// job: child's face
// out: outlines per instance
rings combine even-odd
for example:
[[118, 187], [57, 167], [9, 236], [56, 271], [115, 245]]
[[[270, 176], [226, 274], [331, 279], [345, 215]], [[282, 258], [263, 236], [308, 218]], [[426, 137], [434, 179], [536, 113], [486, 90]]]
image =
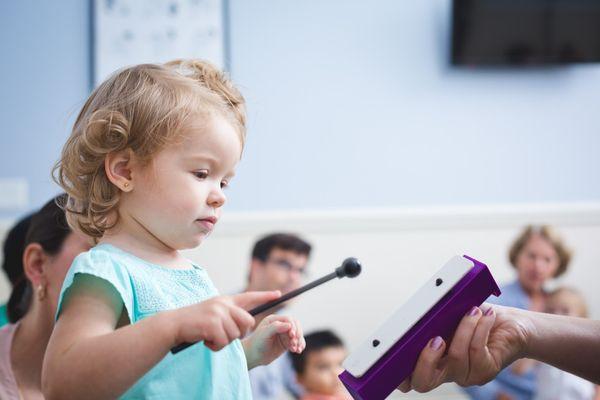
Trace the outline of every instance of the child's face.
[[242, 150], [239, 137], [233, 126], [222, 117], [214, 116], [210, 118], [197, 118], [188, 124], [179, 143], [168, 146], [154, 156], [150, 164], [139, 169], [132, 169], [133, 190], [122, 200], [119, 212], [122, 208], [153, 237], [171, 250], [197, 247], [206, 236], [210, 234], [226, 200], [223, 190], [229, 183], [233, 176]]
[[574, 294], [566, 292], [551, 295], [547, 301], [546, 306], [547, 312], [554, 314], [575, 317], [585, 317], [581, 302], [579, 298]]
[[329, 395], [338, 395], [346, 393], [345, 389], [338, 376], [343, 370], [342, 363], [346, 356], [346, 350], [342, 347], [328, 347], [317, 351], [312, 351], [307, 354], [304, 372], [297, 377], [299, 382], [308, 392]]

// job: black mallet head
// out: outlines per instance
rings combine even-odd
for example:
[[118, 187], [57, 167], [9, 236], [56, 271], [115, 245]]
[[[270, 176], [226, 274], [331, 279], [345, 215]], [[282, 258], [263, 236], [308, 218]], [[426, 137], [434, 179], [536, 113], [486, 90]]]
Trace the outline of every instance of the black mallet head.
[[349, 258], [345, 259], [340, 267], [336, 268], [335, 272], [338, 278], [346, 277], [353, 278], [357, 276], [361, 273], [362, 268], [360, 263], [354, 256]]

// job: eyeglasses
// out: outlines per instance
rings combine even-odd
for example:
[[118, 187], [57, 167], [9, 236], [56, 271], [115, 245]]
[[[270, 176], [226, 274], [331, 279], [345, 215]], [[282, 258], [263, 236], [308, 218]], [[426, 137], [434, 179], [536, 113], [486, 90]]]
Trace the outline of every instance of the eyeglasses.
[[296, 272], [303, 276], [307, 275], [307, 271], [305, 266], [298, 267], [294, 266], [288, 261], [284, 259], [279, 259], [275, 258], [277, 259], [269, 259], [265, 260], [265, 263], [271, 263], [282, 269], [287, 270], [285, 271], [289, 273]]

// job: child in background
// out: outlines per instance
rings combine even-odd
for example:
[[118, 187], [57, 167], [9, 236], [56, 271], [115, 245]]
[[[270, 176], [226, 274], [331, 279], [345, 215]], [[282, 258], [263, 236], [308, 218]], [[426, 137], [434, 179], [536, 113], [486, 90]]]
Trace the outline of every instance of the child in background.
[[323, 330], [311, 333], [305, 336], [306, 343], [306, 347], [303, 353], [299, 354], [291, 354], [293, 367], [297, 375], [297, 381], [302, 385], [306, 392], [300, 400], [342, 400], [351, 399], [351, 397], [337, 376], [343, 371], [342, 362], [346, 358], [347, 353], [343, 343], [339, 337], [329, 330]]
[[[227, 78], [210, 64], [193, 60], [181, 60], [159, 65], [145, 64], [123, 69], [113, 75], [93, 92], [80, 113], [55, 169], [55, 178], [68, 194], [65, 208], [70, 226], [94, 239], [98, 245], [76, 258], [65, 279], [58, 304], [56, 324], [45, 355], [42, 382], [46, 399], [95, 398], [176, 399], [251, 399], [248, 369], [271, 362], [286, 350], [301, 352], [304, 346], [301, 329], [295, 321], [285, 316], [271, 316], [263, 320], [249, 338], [239, 341], [254, 324], [254, 319], [246, 310], [279, 297], [279, 292], [250, 292], [232, 296], [219, 296], [205, 269], [184, 258], [179, 250], [198, 246], [210, 234], [218, 220], [226, 198], [223, 191], [231, 181], [242, 152], [245, 136], [244, 98]], [[175, 355], [170, 353], [171, 348], [184, 342], [197, 343]]]
[[[538, 379], [538, 390], [533, 400], [600, 400], [600, 393], [594, 384], [579, 377], [546, 364], [541, 364], [538, 369], [537, 373]], [[587, 307], [583, 296], [577, 291], [571, 288], [559, 288], [550, 293], [547, 300], [547, 312], [554, 314], [574, 317], [587, 318], [588, 316]]]

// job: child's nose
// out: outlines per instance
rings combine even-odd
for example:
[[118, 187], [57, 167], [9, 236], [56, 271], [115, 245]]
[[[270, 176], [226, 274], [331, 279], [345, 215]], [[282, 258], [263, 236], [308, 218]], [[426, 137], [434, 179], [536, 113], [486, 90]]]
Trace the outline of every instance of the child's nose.
[[222, 189], [220, 187], [216, 189], [211, 191], [208, 198], [208, 203], [211, 207], [216, 208], [223, 206], [226, 201], [226, 197]]

